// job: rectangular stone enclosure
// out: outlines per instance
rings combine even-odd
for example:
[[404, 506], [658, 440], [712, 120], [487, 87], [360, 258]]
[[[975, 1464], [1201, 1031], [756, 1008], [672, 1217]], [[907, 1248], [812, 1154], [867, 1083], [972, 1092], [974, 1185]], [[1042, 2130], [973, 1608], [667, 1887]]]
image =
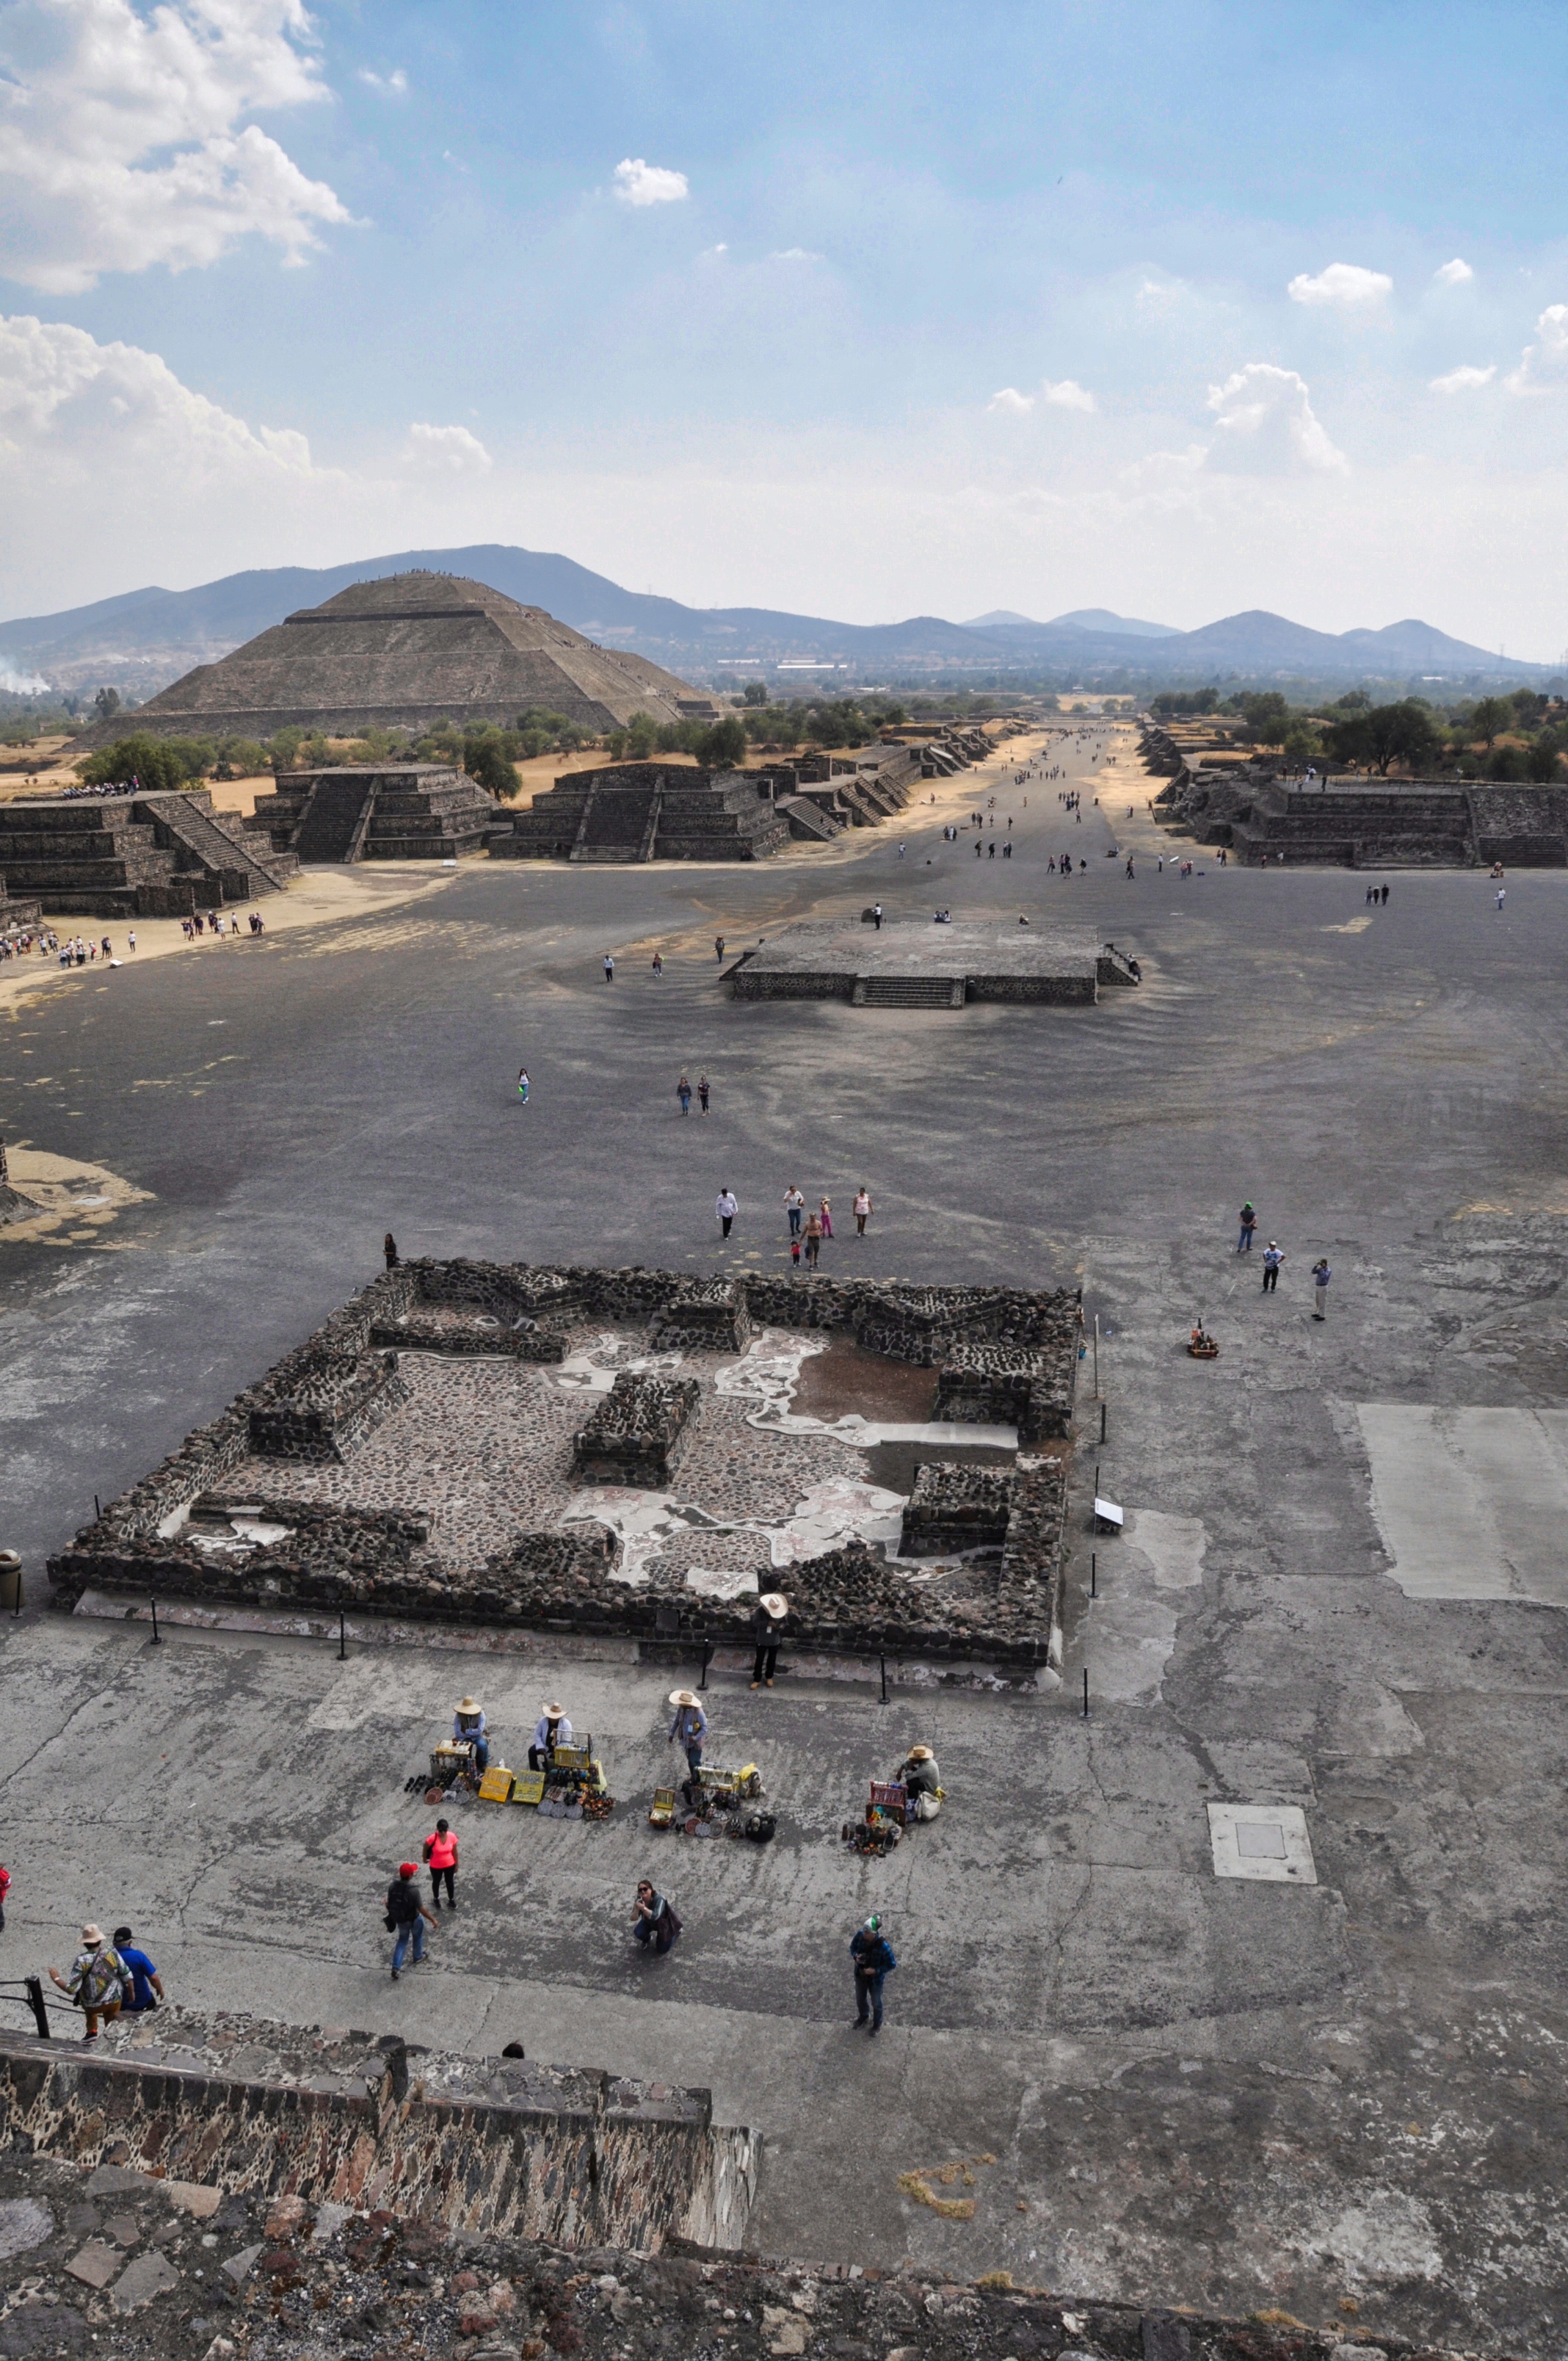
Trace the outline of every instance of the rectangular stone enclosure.
[[725, 975], [737, 1000], [835, 999], [858, 1006], [959, 1008], [970, 1002], [1047, 1003], [1069, 1005], [1093, 1005], [1102, 985], [1136, 983], [1136, 967], [1085, 926], [971, 920], [885, 922], [879, 929], [868, 911], [860, 922], [820, 922], [792, 927], [742, 955]]
[[748, 1276], [700, 1281], [680, 1273], [424, 1260], [388, 1271], [83, 1530], [48, 1570], [62, 1605], [93, 1592], [638, 1638], [652, 1643], [743, 1641], [760, 1590], [783, 1589], [791, 1601], [791, 1640], [828, 1652], [1038, 1666], [1047, 1656], [1055, 1610], [1065, 1494], [1064, 1460], [1042, 1446], [1069, 1432], [1082, 1324], [1071, 1293]]

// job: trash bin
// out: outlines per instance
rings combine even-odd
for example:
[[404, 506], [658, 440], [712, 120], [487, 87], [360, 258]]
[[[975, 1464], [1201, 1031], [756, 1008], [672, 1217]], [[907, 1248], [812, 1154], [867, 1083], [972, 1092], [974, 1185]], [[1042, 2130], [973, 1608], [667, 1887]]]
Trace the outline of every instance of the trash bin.
[[0, 1610], [14, 1612], [19, 1611], [23, 1603], [21, 1561], [16, 1552], [0, 1549]]

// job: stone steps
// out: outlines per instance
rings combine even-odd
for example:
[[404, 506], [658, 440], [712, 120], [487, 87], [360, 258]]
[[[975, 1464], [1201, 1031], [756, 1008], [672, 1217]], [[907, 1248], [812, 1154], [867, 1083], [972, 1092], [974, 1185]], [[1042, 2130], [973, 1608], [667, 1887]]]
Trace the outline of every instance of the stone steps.
[[850, 1000], [853, 1005], [911, 1008], [959, 1008], [965, 1005], [965, 979], [923, 976], [904, 977], [874, 975], [857, 977]]

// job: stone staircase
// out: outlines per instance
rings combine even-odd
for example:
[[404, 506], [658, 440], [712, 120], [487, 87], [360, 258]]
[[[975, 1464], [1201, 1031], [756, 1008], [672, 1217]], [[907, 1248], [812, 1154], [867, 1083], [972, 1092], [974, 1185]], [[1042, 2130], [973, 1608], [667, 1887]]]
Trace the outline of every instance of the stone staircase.
[[641, 862], [652, 860], [750, 860], [780, 851], [795, 831], [756, 774], [713, 771], [686, 765], [650, 763], [618, 764], [562, 776], [525, 811], [505, 815], [489, 834], [490, 857], [507, 859], [560, 859], [581, 862]]
[[35, 903], [43, 913], [111, 917], [176, 917], [280, 890], [298, 862], [260, 852], [215, 817], [209, 791], [203, 789], [98, 798], [26, 798], [0, 807], [0, 893], [7, 899]]
[[933, 976], [898, 976], [885, 975], [857, 976], [851, 995], [852, 1006], [960, 1009], [965, 1004], [965, 979]]

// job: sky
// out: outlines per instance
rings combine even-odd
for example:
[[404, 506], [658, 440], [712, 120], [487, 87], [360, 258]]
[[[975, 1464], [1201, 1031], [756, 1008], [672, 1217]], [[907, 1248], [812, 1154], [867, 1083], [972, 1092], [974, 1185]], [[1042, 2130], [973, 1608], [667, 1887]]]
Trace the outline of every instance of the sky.
[[1508, 655], [1554, 663], [1568, 647], [1568, 251], [1562, 120], [1568, 10], [1442, 0], [0, 0], [0, 615], [37, 614], [153, 583], [177, 588], [253, 566], [335, 563], [411, 546], [497, 540], [562, 552], [624, 584], [703, 605], [762, 604], [858, 621], [1102, 606], [1185, 629], [1259, 605], [1333, 631], [1415, 615]]

